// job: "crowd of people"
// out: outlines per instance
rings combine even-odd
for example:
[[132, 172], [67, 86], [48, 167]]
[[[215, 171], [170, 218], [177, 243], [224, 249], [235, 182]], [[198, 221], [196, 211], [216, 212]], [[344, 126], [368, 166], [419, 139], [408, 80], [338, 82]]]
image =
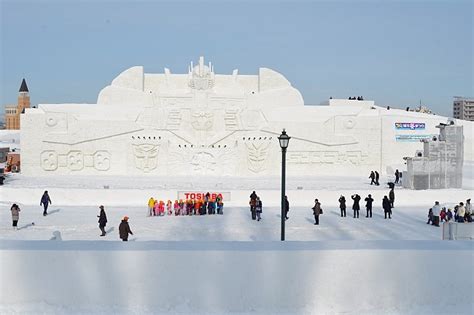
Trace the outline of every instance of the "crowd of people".
[[209, 192], [205, 194], [204, 199], [197, 199], [175, 200], [174, 203], [168, 199], [166, 203], [162, 200], [158, 200], [151, 197], [148, 201], [148, 216], [162, 216], [169, 215], [180, 216], [189, 215], [187, 216], [196, 215], [212, 215], [216, 214], [223, 215], [224, 204], [221, 193], [215, 197], [217, 198], [211, 198], [211, 194]]
[[427, 224], [431, 224], [435, 226], [439, 227], [440, 222], [448, 222], [453, 220], [459, 223], [470, 223], [473, 221], [472, 217], [474, 213], [472, 212], [471, 199], [467, 199], [465, 205], [463, 202], [459, 202], [459, 204], [455, 205], [453, 211], [451, 208], [441, 207], [439, 201], [435, 201], [435, 204], [429, 209], [428, 214], [428, 219]]

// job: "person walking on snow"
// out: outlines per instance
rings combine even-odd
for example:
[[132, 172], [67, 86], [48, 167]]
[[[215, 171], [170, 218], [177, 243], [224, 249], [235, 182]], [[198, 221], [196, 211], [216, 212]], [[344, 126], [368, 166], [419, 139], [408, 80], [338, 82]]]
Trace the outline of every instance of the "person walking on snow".
[[48, 194], [48, 191], [45, 191], [41, 198], [40, 205], [41, 206], [42, 204], [44, 209], [43, 214], [43, 216], [45, 216], [47, 215], [47, 211], [49, 204], [52, 204], [51, 200]]
[[355, 194], [350, 197], [353, 199], [353, 204], [352, 208], [354, 213], [353, 216], [355, 218], [359, 218], [359, 213], [360, 207], [359, 202], [361, 198], [358, 194]]
[[380, 185], [379, 180], [380, 175], [379, 175], [378, 171], [375, 171], [375, 185], [379, 186]]
[[106, 234], [105, 228], [107, 221], [107, 217], [105, 212], [104, 207], [102, 204], [99, 208], [100, 208], [100, 213], [97, 217], [99, 218], [98, 223], [99, 223], [99, 227], [101, 231], [102, 232], [100, 236], [105, 236]]
[[119, 235], [123, 242], [124, 241], [128, 241], [128, 238], [129, 234], [133, 235], [133, 233], [130, 228], [128, 221], [129, 217], [128, 216], [124, 216], [119, 226]]
[[371, 196], [371, 194], [369, 194], [368, 197], [365, 198], [366, 204], [366, 218], [370, 217], [371, 219], [372, 217], [372, 204], [374, 200]]
[[252, 220], [255, 220], [256, 218], [256, 209], [257, 199], [257, 195], [255, 191], [254, 190], [250, 196], [250, 200], [249, 202], [251, 214]]
[[384, 210], [385, 219], [387, 219], [387, 214], [390, 220], [391, 218], [391, 211], [390, 202], [387, 196], [385, 195], [382, 201], [382, 207]]
[[260, 221], [261, 220], [261, 216], [263, 209], [262, 201], [261, 201], [260, 197], [257, 197], [256, 210], [257, 221]]
[[394, 186], [392, 186], [389, 192], [389, 199], [391, 208], [394, 208], [395, 195], [394, 190]]
[[17, 229], [17, 225], [19, 220], [19, 212], [21, 211], [18, 205], [14, 203], [11, 207], [12, 221], [12, 223], [13, 229]]
[[396, 169], [395, 174], [395, 182], [393, 183], [397, 184], [399, 183], [400, 175], [400, 174], [398, 170], [399, 169]]
[[289, 219], [288, 214], [290, 206], [289, 203], [288, 198], [285, 194], [284, 206], [285, 214], [285, 219], [287, 220]]
[[315, 204], [312, 209], [314, 215], [315, 221], [314, 225], [319, 225], [319, 216], [322, 212], [321, 204], [319, 203], [318, 199], [315, 199]]
[[342, 195], [341, 195], [338, 201], [339, 201], [340, 207], [341, 217], [346, 217], [346, 200], [344, 196]]
[[371, 181], [370, 185], [376, 184], [375, 183], [375, 175], [374, 171], [371, 171], [370, 176], [369, 174], [369, 179], [371, 179]]

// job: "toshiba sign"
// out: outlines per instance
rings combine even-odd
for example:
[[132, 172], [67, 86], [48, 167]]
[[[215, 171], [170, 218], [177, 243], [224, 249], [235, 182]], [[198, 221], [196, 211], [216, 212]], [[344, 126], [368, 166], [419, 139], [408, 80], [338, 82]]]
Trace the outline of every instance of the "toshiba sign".
[[[182, 200], [191, 199], [199, 200], [199, 199], [203, 200], [207, 192], [190, 191], [178, 191], [178, 199], [184, 199]], [[229, 192], [211, 192], [210, 190], [209, 195], [210, 193], [210, 199], [216, 199], [218, 195], [221, 195], [223, 201], [230, 201], [231, 199], [231, 193]]]

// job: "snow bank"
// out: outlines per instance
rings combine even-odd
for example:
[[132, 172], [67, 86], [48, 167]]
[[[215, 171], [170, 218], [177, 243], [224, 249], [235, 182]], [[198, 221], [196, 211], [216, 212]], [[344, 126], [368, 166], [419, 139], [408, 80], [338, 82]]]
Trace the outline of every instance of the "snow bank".
[[[472, 310], [472, 278], [458, 270], [466, 270], [472, 260], [472, 243], [468, 242], [311, 242], [307, 243], [299, 242], [219, 242], [149, 242], [145, 243], [95, 242], [2, 241], [0, 245], [0, 267], [2, 280], [0, 290], [0, 314], [32, 313], [144, 314], [169, 313], [208, 314], [238, 313], [293, 314], [371, 314], [378, 313], [409, 314], [446, 313], [469, 314]], [[439, 271], [445, 266], [447, 274]]]

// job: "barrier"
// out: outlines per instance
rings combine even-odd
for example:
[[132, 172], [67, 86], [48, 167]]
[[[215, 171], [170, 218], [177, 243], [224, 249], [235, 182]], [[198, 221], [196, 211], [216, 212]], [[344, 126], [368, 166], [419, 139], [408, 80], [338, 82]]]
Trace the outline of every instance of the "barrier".
[[443, 224], [443, 240], [474, 240], [474, 224], [470, 223], [445, 222]]

